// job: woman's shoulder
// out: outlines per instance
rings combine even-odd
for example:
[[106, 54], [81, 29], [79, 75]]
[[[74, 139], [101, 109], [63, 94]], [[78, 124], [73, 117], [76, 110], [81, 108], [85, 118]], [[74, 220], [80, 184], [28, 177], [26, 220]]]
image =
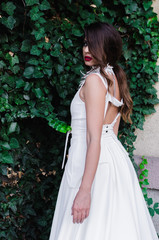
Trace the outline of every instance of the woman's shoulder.
[[90, 91], [103, 91], [103, 89], [106, 89], [107, 91], [107, 84], [99, 73], [96, 71], [97, 72], [92, 72], [85, 78], [84, 82], [85, 88], [90, 89]]
[[96, 82], [96, 80], [99, 84], [100, 83], [102, 82], [106, 88], [106, 90], [108, 86], [107, 81], [107, 79], [101, 74], [100, 67], [94, 69], [90, 72], [89, 73], [86, 77], [85, 79], [88, 81], [90, 81], [94, 82], [92, 81]]

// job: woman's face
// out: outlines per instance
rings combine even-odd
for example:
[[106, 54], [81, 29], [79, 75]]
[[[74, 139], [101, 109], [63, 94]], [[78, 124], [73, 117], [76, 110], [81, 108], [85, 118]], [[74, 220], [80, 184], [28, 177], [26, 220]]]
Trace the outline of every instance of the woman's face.
[[94, 66], [95, 65], [95, 61], [90, 52], [89, 53], [88, 43], [87, 45], [87, 41], [88, 40], [84, 39], [83, 50], [83, 57], [85, 64], [85, 65], [90, 66]]

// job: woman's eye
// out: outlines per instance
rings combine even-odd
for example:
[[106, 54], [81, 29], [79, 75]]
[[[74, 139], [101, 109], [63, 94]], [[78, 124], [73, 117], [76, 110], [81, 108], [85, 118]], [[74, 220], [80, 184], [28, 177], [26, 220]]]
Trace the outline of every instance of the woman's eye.
[[88, 44], [86, 40], [83, 42], [83, 46], [86, 46], [84, 47], [88, 46]]

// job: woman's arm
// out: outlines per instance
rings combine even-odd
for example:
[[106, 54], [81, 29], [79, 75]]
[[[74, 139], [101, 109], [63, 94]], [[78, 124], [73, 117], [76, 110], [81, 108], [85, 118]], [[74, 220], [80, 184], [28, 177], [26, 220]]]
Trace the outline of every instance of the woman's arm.
[[83, 92], [85, 101], [86, 112], [87, 128], [87, 152], [86, 157], [85, 168], [80, 188], [87, 190], [89, 192], [91, 191], [91, 187], [93, 182], [97, 167], [100, 155], [100, 143], [103, 124], [104, 118], [105, 98], [106, 92], [107, 91], [101, 79], [97, 75], [93, 74], [89, 76], [86, 80]]
[[82, 223], [84, 219], [89, 216], [90, 202], [91, 202], [90, 197], [91, 188], [95, 175], [100, 155], [100, 145], [102, 129], [103, 125], [104, 115], [105, 101], [106, 89], [100, 78], [94, 74], [90, 74], [86, 79], [83, 89], [84, 98], [86, 110], [87, 128], [87, 151], [86, 155], [85, 168], [81, 184], [78, 192], [75, 198], [72, 208], [73, 222]]

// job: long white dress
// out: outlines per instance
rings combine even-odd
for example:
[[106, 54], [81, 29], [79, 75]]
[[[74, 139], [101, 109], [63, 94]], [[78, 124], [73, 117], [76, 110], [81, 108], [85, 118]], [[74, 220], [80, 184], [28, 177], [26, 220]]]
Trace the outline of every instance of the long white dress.
[[[111, 124], [103, 125], [101, 140], [101, 149], [99, 161], [95, 177], [92, 185], [91, 194], [91, 204], [89, 216], [81, 223], [73, 223], [73, 217], [71, 214], [72, 205], [79, 188], [84, 170], [86, 153], [86, 115], [85, 104], [79, 96], [79, 92], [85, 81], [85, 78], [82, 82], [72, 101], [70, 106], [71, 114], [71, 122], [72, 132], [71, 142], [68, 153], [68, 159], [66, 164], [59, 191], [49, 240], [158, 240], [158, 238], [141, 189], [138, 180], [135, 170], [127, 152], [122, 145], [116, 136], [113, 131], [113, 127], [120, 114], [119, 112], [114, 120]], [[119, 107], [123, 104], [123, 100], [119, 101], [107, 91], [105, 103], [105, 116], [109, 101], [113, 103], [115, 106]], [[105, 87], [108, 88], [107, 81], [101, 76], [99, 68], [89, 73], [89, 74], [94, 73], [100, 77]], [[104, 70], [113, 73], [113, 69], [108, 65]], [[67, 135], [65, 148], [64, 159], [65, 158], [67, 143], [69, 132]], [[64, 166], [64, 160], [62, 166]]]

